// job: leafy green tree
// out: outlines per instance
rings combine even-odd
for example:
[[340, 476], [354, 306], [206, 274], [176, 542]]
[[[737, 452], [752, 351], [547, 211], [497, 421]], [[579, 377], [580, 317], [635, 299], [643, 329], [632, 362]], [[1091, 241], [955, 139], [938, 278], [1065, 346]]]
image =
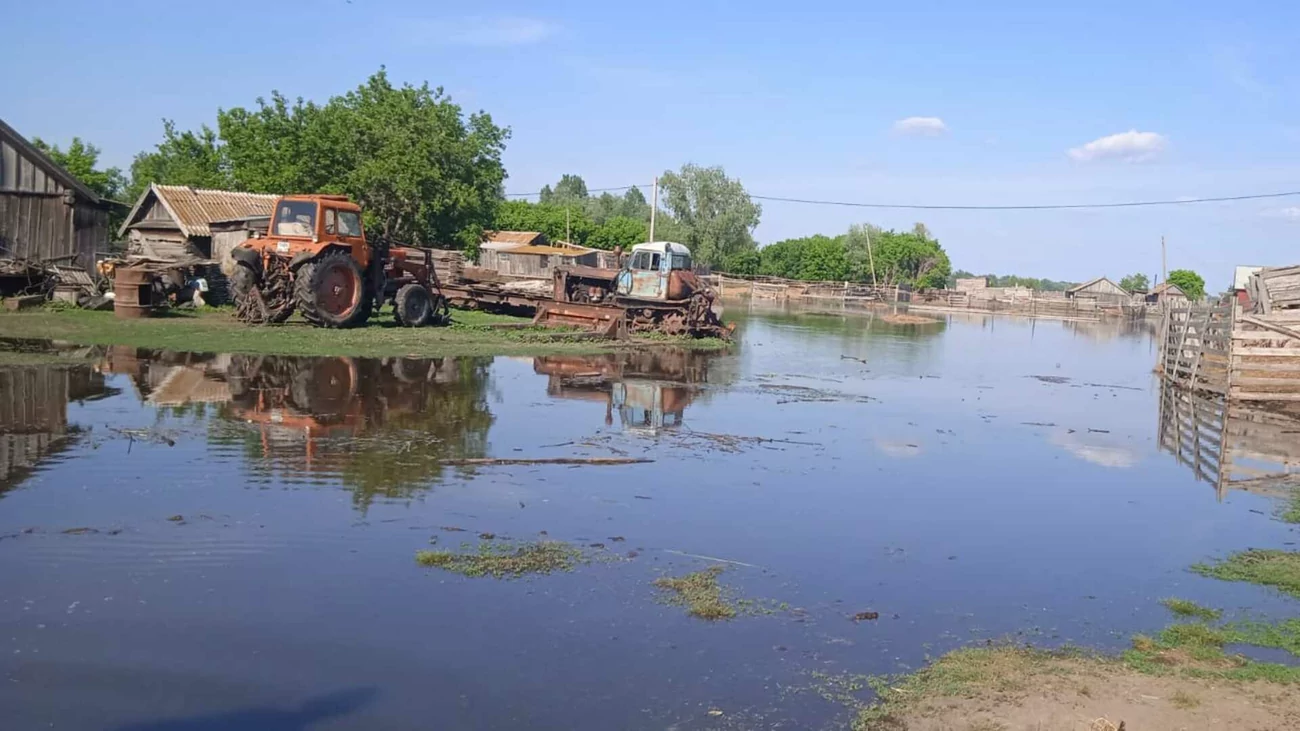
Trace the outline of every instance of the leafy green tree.
[[1177, 286], [1186, 294], [1188, 298], [1194, 301], [1203, 299], [1205, 292], [1205, 283], [1203, 278], [1192, 270], [1179, 269], [1168, 272], [1168, 281]]
[[1149, 289], [1149, 279], [1145, 274], [1137, 273], [1126, 276], [1120, 280], [1119, 285], [1121, 288], [1129, 292], [1146, 291]]
[[127, 182], [120, 168], [114, 167], [99, 169], [98, 164], [101, 151], [98, 147], [83, 141], [80, 137], [74, 137], [66, 150], [46, 142], [39, 137], [32, 140], [33, 145], [43, 152], [101, 198], [120, 201], [126, 190]]
[[550, 241], [568, 241], [586, 245], [596, 226], [581, 210], [567, 209], [563, 206], [517, 200], [502, 202], [497, 208], [491, 227], [497, 230], [530, 231], [543, 232]]
[[[691, 248], [695, 262], [710, 266], [722, 264], [728, 256], [757, 246], [751, 234], [758, 224], [761, 214], [761, 206], [753, 202], [739, 181], [727, 178], [722, 167], [702, 167], [687, 163], [677, 172], [666, 171], [660, 179], [664, 204], [682, 228], [686, 238], [680, 242]], [[665, 239], [657, 230], [656, 238]]]
[[506, 174], [500, 158], [510, 131], [494, 124], [490, 116], [482, 112], [467, 115], [438, 88], [392, 85], [383, 67], [357, 88], [322, 105], [299, 100], [292, 104], [276, 91], [269, 101], [258, 98], [255, 109], [218, 110], [218, 132], [204, 126], [199, 133], [177, 133], [171, 122], [165, 122], [165, 138], [156, 151], [140, 154], [132, 167], [132, 187], [136, 195], [152, 182], [275, 193], [347, 193], [365, 208], [368, 230], [398, 239], [440, 245], [474, 246], [493, 219]]
[[814, 235], [806, 239], [802, 247], [802, 254], [797, 279], [809, 281], [845, 281], [849, 274], [849, 266], [842, 237], [833, 238], [822, 235]]
[[587, 187], [583, 178], [578, 175], [564, 174], [554, 188], [549, 185], [544, 186], [540, 191], [539, 202], [546, 204], [557, 204], [576, 203], [586, 200], [589, 196]]
[[137, 154], [131, 166], [131, 180], [126, 196], [133, 203], [153, 183], [191, 186], [196, 188], [227, 189], [233, 186], [227, 162], [216, 132], [205, 125], [197, 132], [188, 131], [178, 132], [172, 120], [164, 120], [164, 139], [154, 150]]
[[610, 250], [620, 247], [625, 251], [630, 249], [633, 245], [646, 242], [648, 235], [648, 224], [643, 221], [622, 216], [614, 216], [597, 225], [585, 241], [586, 245], [594, 248]]
[[644, 218], [648, 220], [649, 214], [649, 205], [644, 195], [636, 186], [627, 189], [622, 198], [622, 206], [621, 215], [631, 218]]
[[732, 255], [723, 263], [722, 270], [730, 274], [740, 276], [754, 276], [760, 273], [762, 261], [762, 256], [758, 250], [745, 250]]
[[802, 269], [802, 261], [807, 245], [807, 238], [782, 240], [768, 245], [759, 250], [761, 261], [759, 273], [765, 276], [793, 279], [797, 279]]
[[383, 233], [397, 238], [436, 243], [457, 243], [466, 248], [477, 243], [494, 216], [506, 174], [500, 158], [511, 131], [494, 124], [490, 115], [480, 111], [465, 117], [460, 107], [447, 98], [441, 88], [431, 89], [428, 85], [393, 87], [383, 68], [355, 90], [329, 103], [342, 108], [340, 122], [352, 131], [354, 157], [350, 169], [342, 171], [342, 188], [359, 201], [379, 224]]
[[914, 233], [900, 233], [892, 231], [883, 231], [871, 240], [880, 284], [907, 284], [920, 288], [943, 288], [951, 272], [951, 265], [947, 255], [937, 241], [921, 237]]
[[869, 247], [872, 237], [878, 238], [882, 230], [869, 224], [854, 224], [844, 236], [843, 241], [848, 269], [847, 278], [854, 281], [869, 282], [873, 281], [873, 252]]

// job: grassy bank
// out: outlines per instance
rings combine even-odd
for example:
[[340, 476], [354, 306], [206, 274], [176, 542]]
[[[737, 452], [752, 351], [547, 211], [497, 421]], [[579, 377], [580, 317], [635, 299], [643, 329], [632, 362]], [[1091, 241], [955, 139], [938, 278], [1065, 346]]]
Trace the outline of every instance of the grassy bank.
[[280, 326], [248, 326], [236, 320], [228, 310], [210, 310], [199, 312], [173, 311], [161, 317], [136, 320], [117, 319], [112, 312], [93, 312], [78, 310], [42, 310], [38, 311], [0, 314], [0, 337], [48, 339], [91, 345], [119, 345], [179, 351], [344, 356], [439, 356], [582, 354], [606, 352], [630, 347], [673, 346], [704, 350], [726, 348], [726, 343], [715, 339], [658, 338], [636, 339], [623, 343], [583, 339], [579, 334], [527, 327], [528, 320], [476, 312], [453, 311], [452, 327], [408, 329], [395, 326], [386, 311], [364, 327], [346, 330], [316, 329], [297, 319]]

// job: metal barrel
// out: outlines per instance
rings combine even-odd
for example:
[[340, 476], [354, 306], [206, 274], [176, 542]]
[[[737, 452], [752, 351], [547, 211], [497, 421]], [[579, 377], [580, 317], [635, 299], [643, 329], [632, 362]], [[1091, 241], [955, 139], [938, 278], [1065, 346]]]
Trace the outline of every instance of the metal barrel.
[[115, 300], [114, 309], [117, 318], [133, 319], [153, 316], [155, 311], [154, 290], [153, 285], [156, 273], [145, 267], [120, 267], [115, 270], [114, 281]]

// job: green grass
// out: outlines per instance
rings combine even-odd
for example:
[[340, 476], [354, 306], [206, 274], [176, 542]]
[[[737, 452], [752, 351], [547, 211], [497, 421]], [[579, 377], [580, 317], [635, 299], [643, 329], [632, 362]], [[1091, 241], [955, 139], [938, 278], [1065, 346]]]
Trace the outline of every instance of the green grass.
[[1196, 617], [1201, 619], [1213, 621], [1219, 619], [1221, 615], [1221, 611], [1201, 606], [1189, 600], [1174, 598], [1161, 599], [1161, 604], [1175, 614], [1184, 617]]
[[737, 608], [724, 594], [723, 590], [717, 579], [723, 570], [721, 566], [714, 566], [707, 569], [690, 573], [680, 577], [661, 577], [653, 582], [655, 587], [666, 592], [666, 602], [687, 607], [689, 615], [708, 620], [731, 619], [737, 615]]
[[549, 574], [561, 571], [571, 571], [576, 564], [585, 560], [582, 550], [561, 542], [553, 541], [518, 543], [483, 541], [475, 550], [458, 553], [444, 550], [425, 550], [417, 552], [415, 559], [422, 566], [438, 568], [469, 577], [517, 578], [532, 574]]
[[1279, 519], [1285, 522], [1295, 524], [1300, 524], [1300, 488], [1293, 488], [1278, 515]]
[[1232, 554], [1227, 558], [1212, 564], [1197, 564], [1191, 567], [1192, 571], [1202, 575], [1227, 581], [1247, 582], [1273, 587], [1284, 593], [1300, 598], [1300, 552], [1265, 549], [1252, 549]]
[[172, 310], [159, 317], [134, 320], [117, 319], [112, 312], [47, 310], [0, 314], [0, 337], [53, 339], [92, 345], [119, 345], [180, 351], [343, 356], [434, 356], [531, 355], [604, 352], [623, 348], [665, 344], [702, 350], [726, 348], [726, 343], [715, 339], [632, 340], [626, 343], [578, 339], [574, 333], [536, 328], [492, 328], [498, 324], [527, 324], [529, 320], [477, 312], [453, 311], [453, 326], [415, 329], [396, 327], [386, 310], [364, 327], [342, 330], [315, 328], [296, 318], [281, 326], [248, 326], [236, 320], [228, 309], [198, 311]]
[[1121, 657], [1127, 666], [1136, 671], [1159, 675], [1179, 674], [1192, 677], [1231, 681], [1264, 681], [1287, 684], [1300, 683], [1300, 667], [1254, 661], [1239, 655], [1230, 655], [1223, 650], [1226, 644], [1247, 644], [1265, 647], [1294, 647], [1300, 626], [1292, 620], [1278, 625], [1259, 623], [1242, 623], [1217, 627], [1196, 623], [1171, 625], [1154, 638], [1139, 635], [1133, 639], [1132, 648]]

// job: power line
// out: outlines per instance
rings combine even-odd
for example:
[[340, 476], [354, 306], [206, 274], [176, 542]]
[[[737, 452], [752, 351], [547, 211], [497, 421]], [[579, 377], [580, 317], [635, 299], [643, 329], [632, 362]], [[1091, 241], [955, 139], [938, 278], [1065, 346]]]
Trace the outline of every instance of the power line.
[[[628, 185], [626, 186], [590, 189], [587, 190], [588, 193], [594, 193], [624, 191], [641, 186], [635, 185]], [[526, 197], [539, 196], [541, 192], [533, 193], [507, 193], [504, 197]]]
[[[1300, 190], [1274, 193], [1162, 200], [1097, 203], [1019, 205], [973, 205], [911, 204], [856, 202], [809, 199], [750, 194], [750, 199], [801, 204], [877, 209], [994, 211], [1033, 210], [1099, 209], [1181, 205], [1271, 199], [1300, 196]], [[616, 187], [588, 189], [589, 193], [625, 191], [640, 186], [628, 185]], [[508, 193], [505, 197], [537, 197], [540, 193]]]
[[750, 194], [751, 198], [759, 200], [805, 204], [881, 209], [940, 210], [1047, 210], [1115, 208], [1178, 205], [1280, 198], [1285, 197], [1300, 196], [1300, 191], [1246, 195], [1146, 201], [1106, 203], [1020, 205], [935, 205], [913, 204], [870, 203], [802, 199]]

